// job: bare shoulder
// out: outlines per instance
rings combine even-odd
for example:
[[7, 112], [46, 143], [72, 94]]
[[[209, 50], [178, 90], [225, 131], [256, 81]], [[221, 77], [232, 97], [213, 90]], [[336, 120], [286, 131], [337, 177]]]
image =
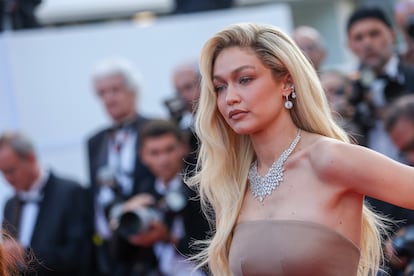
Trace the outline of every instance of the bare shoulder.
[[398, 162], [368, 148], [361, 146], [343, 142], [338, 140], [314, 134], [307, 133], [303, 137], [303, 141], [302, 148], [313, 171], [322, 182], [332, 185], [338, 185], [348, 190], [362, 195], [366, 195], [405, 208], [414, 209], [414, 187], [413, 183], [414, 175], [414, 168]]
[[306, 141], [304, 147], [306, 147], [309, 152], [310, 156], [315, 162], [322, 159], [331, 157], [335, 157], [337, 154], [341, 154], [341, 151], [345, 150], [353, 145], [342, 141], [317, 134], [307, 133], [306, 136]]
[[341, 141], [336, 139], [323, 136], [319, 135], [314, 135], [310, 135], [312, 142], [308, 145], [309, 155], [309, 160], [313, 168], [320, 177], [328, 177], [332, 174], [334, 174], [339, 170], [347, 170], [347, 164], [351, 159], [356, 158], [358, 154], [357, 152], [362, 149], [362, 147]]

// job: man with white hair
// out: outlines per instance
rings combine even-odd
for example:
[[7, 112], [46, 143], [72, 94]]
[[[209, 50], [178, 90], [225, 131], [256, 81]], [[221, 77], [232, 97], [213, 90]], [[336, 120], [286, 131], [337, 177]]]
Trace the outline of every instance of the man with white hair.
[[183, 110], [181, 113], [179, 118], [176, 118], [181, 129], [185, 129], [193, 127], [194, 120], [193, 117], [200, 94], [200, 84], [201, 76], [199, 71], [198, 62], [191, 60], [193, 61], [182, 62], [174, 67], [172, 75], [172, 80], [177, 96], [183, 103]]
[[200, 85], [201, 77], [198, 64], [196, 60], [192, 59], [192, 60], [183, 61], [179, 63], [173, 68], [172, 77], [172, 83], [175, 90], [175, 94], [174, 98], [168, 99], [164, 102], [169, 110], [171, 117], [183, 131], [189, 143], [190, 147], [189, 155], [186, 160], [190, 163], [194, 163], [197, 155], [198, 143], [194, 130], [194, 116], [200, 95], [201, 89]]
[[312, 63], [316, 71], [320, 74], [321, 67], [325, 59], [326, 55], [326, 51], [323, 40], [319, 32], [315, 29], [309, 26], [299, 26], [293, 31], [292, 37], [296, 43], [299, 47]]
[[[140, 85], [137, 73], [129, 62], [123, 59], [108, 59], [98, 64], [93, 74], [92, 79], [96, 94], [112, 121], [112, 125], [101, 130], [87, 140], [90, 177], [90, 189], [93, 200], [95, 213], [94, 217], [95, 231], [93, 239], [96, 251], [96, 275], [129, 275], [132, 268], [132, 263], [136, 260], [127, 260], [121, 256], [110, 256], [111, 242], [114, 237], [108, 222], [111, 208], [115, 203], [125, 201], [133, 195], [141, 192], [139, 181], [150, 175], [148, 169], [142, 164], [138, 154], [138, 135], [140, 127], [148, 120], [137, 113], [136, 100]], [[155, 266], [154, 260], [145, 259], [146, 264], [145, 268]], [[127, 241], [120, 241], [124, 246], [129, 246]], [[142, 270], [136, 273], [144, 274], [148, 272]], [[115, 259], [120, 260], [122, 264], [115, 263]]]

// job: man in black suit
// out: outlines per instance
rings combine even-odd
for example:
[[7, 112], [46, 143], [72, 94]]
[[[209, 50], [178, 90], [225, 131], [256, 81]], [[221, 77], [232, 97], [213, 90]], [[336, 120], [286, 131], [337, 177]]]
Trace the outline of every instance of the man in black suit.
[[347, 28], [348, 45], [350, 49], [358, 59], [359, 63], [359, 69], [355, 76], [350, 77], [354, 80], [353, 94], [351, 98], [351, 102], [355, 107], [355, 120], [361, 127], [365, 140], [365, 145], [372, 149], [380, 152], [394, 159], [398, 159], [398, 151], [391, 141], [383, 126], [383, 117], [389, 104], [398, 97], [402, 95], [414, 92], [414, 67], [403, 63], [394, 51], [395, 37], [391, 22], [380, 8], [373, 6], [365, 6], [356, 10], [348, 19]]
[[[207, 237], [209, 226], [201, 211], [200, 203], [195, 192], [188, 187], [183, 181], [184, 175], [190, 172], [185, 165], [184, 159], [188, 153], [189, 146], [181, 131], [173, 122], [165, 120], [154, 120], [145, 124], [141, 131], [140, 150], [141, 158], [155, 176], [146, 179], [143, 183], [146, 194], [137, 195], [122, 205], [123, 213], [141, 210], [155, 209], [158, 215], [154, 217], [147, 227], [144, 227], [135, 233], [131, 230], [128, 238], [129, 242], [142, 247], [153, 248], [159, 264], [159, 269], [162, 275], [204, 275], [203, 271], [192, 271], [195, 264], [185, 259], [195, 252], [191, 247], [193, 240], [203, 240]], [[131, 220], [124, 224], [122, 218], [113, 225], [119, 225], [118, 231], [126, 230]]]
[[56, 275], [86, 275], [87, 271], [83, 270], [88, 266], [90, 250], [88, 239], [90, 232], [85, 223], [86, 216], [85, 212], [86, 192], [79, 184], [73, 181], [59, 177], [39, 165], [32, 143], [22, 134], [15, 132], [11, 132], [0, 135], [0, 170], [6, 179], [13, 187], [16, 193], [12, 198], [7, 201], [5, 208], [3, 226], [14, 236], [21, 246], [33, 255], [35, 263], [29, 265], [29, 269], [21, 272], [25, 275], [49, 276]]
[[196, 163], [198, 148], [198, 139], [196, 136], [194, 129], [194, 115], [196, 111], [201, 90], [200, 84], [201, 78], [198, 63], [194, 60], [180, 62], [173, 68], [172, 77], [172, 81], [175, 92], [174, 98], [166, 99], [164, 103], [168, 109], [172, 119], [180, 128], [184, 133], [190, 144], [190, 153], [187, 159], [188, 163], [192, 164]]
[[[129, 261], [111, 254], [111, 249], [112, 231], [109, 226], [108, 221], [109, 210], [113, 204], [124, 201], [141, 191], [140, 181], [150, 174], [148, 170], [142, 163], [138, 155], [139, 131], [142, 125], [147, 119], [137, 113], [136, 100], [139, 89], [139, 80], [136, 72], [128, 61], [120, 59], [107, 59], [97, 65], [93, 77], [93, 83], [96, 94], [103, 105], [112, 122], [111, 126], [105, 128], [90, 137], [87, 142], [90, 178], [90, 187], [91, 203], [93, 201], [95, 233], [93, 240], [95, 248], [96, 275], [126, 275], [123, 266], [130, 266]], [[120, 265], [117, 261], [129, 263]]]

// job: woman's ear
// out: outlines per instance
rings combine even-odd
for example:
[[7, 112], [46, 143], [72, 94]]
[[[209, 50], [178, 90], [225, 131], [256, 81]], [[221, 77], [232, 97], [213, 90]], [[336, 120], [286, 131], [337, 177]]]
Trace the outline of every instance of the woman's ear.
[[285, 96], [290, 94], [292, 90], [293, 82], [292, 78], [290, 74], [288, 74], [282, 79], [283, 83], [283, 95]]
[[293, 84], [293, 80], [290, 74], [287, 74], [286, 79], [287, 83], [288, 82], [290, 88]]

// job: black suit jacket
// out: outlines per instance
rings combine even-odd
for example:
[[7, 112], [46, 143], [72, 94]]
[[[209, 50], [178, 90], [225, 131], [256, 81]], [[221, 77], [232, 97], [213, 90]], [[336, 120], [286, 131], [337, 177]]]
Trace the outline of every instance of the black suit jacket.
[[[88, 139], [87, 143], [90, 183], [91, 194], [94, 195], [96, 194], [98, 186], [96, 176], [98, 169], [102, 166], [106, 165], [108, 154], [107, 150], [112, 128], [107, 128], [100, 131]], [[138, 114], [136, 119], [133, 123], [132, 127], [136, 129], [138, 133], [135, 150], [136, 157], [133, 175], [133, 189], [132, 194], [135, 194], [140, 191], [140, 186], [139, 184], [141, 180], [151, 175], [148, 169], [144, 166], [140, 160], [138, 152], [139, 135], [139, 131], [142, 126], [149, 120], [139, 115]]]
[[[35, 258], [34, 263], [29, 265], [33, 271], [27, 272], [23, 275], [52, 276], [86, 275], [85, 267], [87, 267], [91, 251], [88, 240], [90, 234], [90, 230], [85, 222], [87, 218], [85, 210], [86, 196], [86, 190], [76, 182], [58, 177], [51, 173], [43, 189], [43, 198], [39, 205], [39, 212], [35, 225], [30, 246]], [[15, 221], [15, 210], [19, 203], [16, 195], [7, 201], [5, 208], [3, 226], [11, 232], [15, 234], [15, 226], [9, 223]]]
[[[183, 182], [180, 188], [180, 192], [186, 199], [186, 206], [179, 212], [175, 213], [166, 211], [164, 214], [164, 219], [167, 226], [171, 228], [173, 220], [177, 216], [181, 216], [183, 220], [185, 232], [185, 236], [178, 241], [177, 250], [182, 254], [186, 256], [192, 255], [196, 252], [192, 248], [192, 243], [196, 240], [205, 240], [209, 234], [210, 228], [208, 223], [201, 209], [201, 205], [196, 192], [192, 190]], [[155, 189], [155, 181], [154, 177], [149, 177], [144, 183], [145, 189], [148, 189], [145, 192], [152, 194], [159, 201], [163, 196], [158, 193]]]
[[[110, 246], [99, 249], [98, 247], [95, 250], [94, 265], [96, 270], [102, 270], [102, 262], [106, 264], [111, 271], [111, 275], [130, 275], [137, 258], [143, 260], [147, 265], [141, 270], [151, 269], [157, 265], [151, 250], [140, 250], [114, 235], [113, 239]], [[99, 188], [96, 176], [100, 167], [107, 165], [108, 153], [108, 145], [113, 129], [109, 127], [98, 132], [88, 139], [87, 144], [90, 183], [89, 194], [89, 208], [93, 213], [94, 207], [94, 200]], [[125, 201], [134, 195], [143, 191], [141, 180], [151, 176], [150, 171], [142, 163], [139, 156], [139, 135], [141, 127], [150, 120], [137, 114], [136, 118], [130, 126], [137, 130], [137, 136], [135, 150], [135, 162], [133, 174], [133, 186], [131, 194], [122, 196], [121, 200], [118, 197], [117, 201]], [[96, 257], [99, 250], [105, 256], [101, 259]], [[94, 218], [91, 221], [91, 227], [94, 228]], [[111, 244], [116, 244], [115, 246]], [[121, 248], [121, 250], [116, 249]]]

